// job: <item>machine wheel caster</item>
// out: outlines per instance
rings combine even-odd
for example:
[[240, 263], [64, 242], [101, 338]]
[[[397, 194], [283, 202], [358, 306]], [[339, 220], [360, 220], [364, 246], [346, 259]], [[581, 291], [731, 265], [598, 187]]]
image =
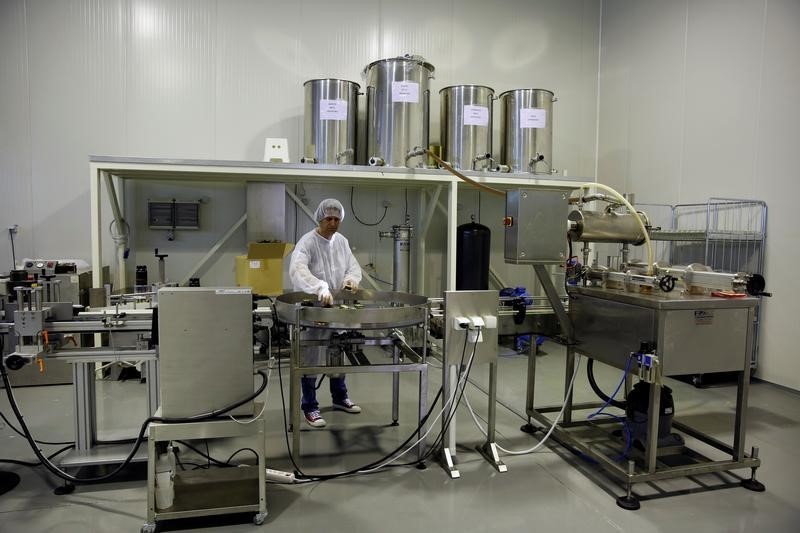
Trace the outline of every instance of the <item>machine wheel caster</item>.
[[631, 510], [631, 511], [640, 509], [640, 503], [637, 497], [631, 496], [621, 496], [616, 499], [616, 502], [618, 506], [626, 510]]
[[70, 483], [66, 483], [63, 485], [58, 487], [53, 491], [55, 495], [65, 495], [73, 493], [75, 490], [75, 485]]
[[542, 429], [529, 423], [525, 424], [520, 427], [520, 431], [533, 435]]
[[766, 489], [764, 484], [754, 479], [745, 479], [740, 482], [742, 487], [748, 490], [756, 492], [764, 492]]
[[421, 470], [425, 470], [427, 469], [427, 465], [423, 461], [416, 463], [416, 469]]
[[140, 532], [143, 533], [155, 533], [156, 529], [156, 524], [154, 523], [146, 523], [141, 526]]
[[258, 526], [262, 525], [267, 517], [267, 513], [256, 513], [253, 518], [253, 523]]

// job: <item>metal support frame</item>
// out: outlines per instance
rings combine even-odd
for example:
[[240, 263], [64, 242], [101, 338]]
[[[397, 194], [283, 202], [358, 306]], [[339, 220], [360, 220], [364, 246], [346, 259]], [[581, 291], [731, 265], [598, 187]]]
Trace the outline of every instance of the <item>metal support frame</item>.
[[[507, 471], [507, 467], [500, 458], [495, 440], [496, 426], [497, 381], [497, 363], [489, 363], [489, 382], [488, 405], [487, 428], [486, 442], [482, 445], [476, 448], [481, 454], [498, 472], [503, 473]], [[530, 344], [535, 346], [535, 342]]]
[[[87, 465], [110, 464], [122, 462], [130, 451], [130, 445], [97, 445], [97, 417], [95, 367], [98, 356], [86, 351], [87, 355], [58, 357], [73, 364], [73, 394], [75, 447], [61, 459], [60, 464], [64, 467], [75, 468]], [[154, 353], [146, 359], [147, 385], [147, 415], [152, 416], [158, 408], [158, 364]], [[133, 459], [133, 461], [147, 460], [141, 450]]]
[[180, 285], [183, 286], [187, 285], [191, 278], [205, 265], [207, 261], [213, 257], [216, 253], [234, 234], [245, 222], [247, 219], [247, 213], [244, 213], [221, 238], [216, 241], [209, 250], [189, 271], [185, 277], [181, 280]]
[[574, 338], [574, 330], [571, 319], [568, 314], [560, 298], [549, 274], [543, 264], [533, 264], [533, 268], [552, 307], [558, 318], [566, 338], [570, 343]]
[[[726, 454], [731, 455], [731, 459], [713, 460], [684, 466], [669, 466], [659, 462], [657, 441], [659, 416], [648, 416], [648, 437], [641, 463], [631, 461], [625, 465], [620, 465], [599, 451], [590, 443], [574, 435], [570, 428], [587, 426], [582, 422], [572, 422], [574, 410], [590, 408], [590, 404], [573, 404], [572, 395], [566, 396], [569, 380], [574, 370], [575, 354], [581, 354], [591, 358], [591, 352], [568, 345], [565, 367], [565, 408], [563, 417], [552, 433], [552, 437], [560, 444], [576, 450], [596, 461], [603, 470], [624, 486], [626, 494], [618, 498], [618, 504], [627, 509], [638, 509], [638, 499], [632, 491], [633, 484], [717, 472], [750, 468], [752, 473], [751, 479], [742, 481], [743, 486], [755, 491], [763, 490], [763, 486], [755, 480], [755, 471], [761, 463], [755, 450], [750, 455], [744, 452], [752, 341], [752, 326], [748, 331], [742, 371], [738, 373], [736, 411], [733, 432], [733, 447], [677, 420], [673, 421], [673, 427]], [[558, 411], [556, 407], [535, 407], [534, 396], [536, 372], [535, 357], [531, 354], [528, 367], [528, 383], [526, 397], [526, 413], [529, 418], [546, 427], [552, 426], [552, 420], [544, 413]], [[650, 387], [649, 413], [659, 413], [663, 371], [657, 366], [653, 382]], [[751, 306], [748, 317], [748, 324], [752, 324], [754, 310]]]
[[[226, 418], [198, 422], [175, 424], [152, 423], [148, 426], [149, 434], [147, 446], [148, 457], [147, 500], [147, 521], [142, 527], [142, 531], [155, 531], [156, 523], [163, 520], [215, 515], [251, 512], [256, 513], [253, 522], [259, 526], [267, 516], [265, 442], [264, 438], [265, 424], [263, 418], [246, 425]], [[172, 506], [163, 510], [156, 507], [155, 489], [156, 443], [195, 438], [211, 439], [222, 438], [245, 438], [249, 441], [247, 445], [255, 451], [258, 463], [238, 468], [225, 468], [179, 472], [175, 472], [174, 488], [176, 497]], [[234, 485], [258, 487], [251, 491], [246, 489], [231, 490]]]
[[434, 190], [426, 206], [424, 200], [427, 195], [424, 190], [420, 195], [420, 213], [424, 213], [420, 222], [419, 235], [417, 239], [417, 259], [416, 294], [425, 294], [425, 276], [426, 262], [425, 257], [427, 232], [429, 228], [435, 211], [438, 206], [438, 201], [442, 188], [439, 184]]
[[[292, 454], [298, 461], [301, 454], [300, 428], [302, 419], [300, 401], [301, 381], [302, 375], [311, 374], [385, 373], [392, 372], [399, 379], [399, 372], [419, 372], [418, 426], [417, 437], [421, 438], [423, 434], [423, 419], [427, 411], [427, 374], [428, 370], [426, 346], [424, 344], [420, 363], [399, 363], [399, 349], [393, 345], [393, 364], [382, 364], [366, 366], [346, 366], [340, 365], [304, 366], [301, 348], [305, 346], [319, 344], [319, 341], [307, 341], [300, 338], [302, 309], [296, 313], [295, 323], [289, 323], [289, 332], [292, 344], [290, 372], [290, 429], [292, 433]], [[399, 418], [399, 397], [395, 394], [399, 389], [393, 388], [392, 425], [396, 425]], [[426, 443], [422, 440], [416, 445], [418, 460], [421, 460], [425, 453]], [[388, 338], [370, 341], [365, 344], [389, 345], [393, 343], [393, 339]], [[424, 323], [424, 336], [427, 337], [429, 320], [426, 312]]]

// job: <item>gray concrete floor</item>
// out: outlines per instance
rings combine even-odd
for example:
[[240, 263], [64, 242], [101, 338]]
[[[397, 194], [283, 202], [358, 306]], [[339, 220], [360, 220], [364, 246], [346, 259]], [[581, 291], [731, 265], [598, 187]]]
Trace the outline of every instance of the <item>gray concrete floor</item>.
[[[437, 464], [429, 462], [427, 469], [395, 468], [368, 475], [297, 485], [267, 485], [268, 518], [262, 528], [267, 531], [407, 532], [417, 530], [440, 531], [710, 531], [797, 531], [800, 509], [796, 488], [800, 466], [795, 454], [800, 437], [800, 395], [762, 382], [750, 387], [747, 446], [758, 446], [763, 463], [757, 474], [768, 490], [760, 494], [737, 487], [644, 500], [640, 511], [625, 511], [615, 505], [614, 495], [622, 492], [590, 463], [554, 444], [529, 455], [503, 456], [509, 471], [500, 475], [473, 450], [483, 440], [464, 407], [458, 411], [457, 426], [460, 479], [451, 480]], [[0, 531], [138, 531], [146, 516], [146, 492], [144, 480], [81, 486], [71, 495], [55, 496], [51, 490], [60, 483], [42, 469], [0, 464], [1, 469], [18, 473], [23, 480], [15, 490], [0, 497]], [[351, 395], [365, 410], [360, 416], [330, 411], [327, 391], [319, 394], [328, 428], [303, 431], [300, 467], [309, 473], [333, 473], [367, 464], [395, 448], [415, 427], [417, 377], [404, 374], [401, 381], [401, 426], [389, 428], [391, 377], [382, 374], [348, 376]], [[735, 386], [722, 386], [702, 390], [671, 380], [678, 419], [729, 442], [735, 404]], [[41, 440], [66, 441], [72, 439], [72, 403], [70, 386], [17, 388], [17, 397], [32, 431]], [[526, 357], [509, 353], [500, 358], [498, 398], [512, 409], [498, 406], [498, 442], [507, 449], [527, 449], [538, 440], [518, 430], [524, 421], [516, 412], [524, 411]], [[144, 415], [144, 386], [136, 382], [98, 382], [100, 439], [128, 437]], [[271, 468], [292, 471], [285, 444], [277, 378], [269, 390], [265, 415], [267, 456]], [[544, 347], [548, 354], [538, 356], [537, 405], [558, 402], [563, 386], [563, 349], [548, 342]], [[163, 523], [163, 530], [206, 531], [256, 531], [244, 516], [231, 519]], [[25, 441], [0, 421], [0, 458], [34, 460]], [[694, 481], [672, 480], [653, 486], [636, 486], [643, 495], [698, 488], [700, 482], [715, 486], [732, 477], [708, 475]], [[596, 372], [601, 386], [610, 393], [621, 375], [619, 371], [598, 365]], [[479, 416], [486, 417], [487, 397], [472, 385], [465, 392]], [[576, 402], [594, 400], [582, 367], [575, 385]], [[237, 443], [212, 443], [211, 454], [225, 460]], [[477, 384], [486, 384], [488, 369], [476, 365], [471, 376]], [[431, 399], [440, 385], [440, 371], [432, 368], [430, 375]], [[11, 413], [4, 394], [0, 408], [8, 417]], [[43, 446], [44, 451], [54, 451], [58, 446]]]

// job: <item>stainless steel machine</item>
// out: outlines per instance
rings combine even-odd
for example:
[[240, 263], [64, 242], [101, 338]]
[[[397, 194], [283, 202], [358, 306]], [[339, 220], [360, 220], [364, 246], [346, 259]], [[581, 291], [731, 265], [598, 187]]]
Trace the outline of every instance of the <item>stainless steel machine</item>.
[[[426, 411], [428, 366], [426, 344], [418, 351], [406, 343], [403, 328], [423, 328], [423, 338], [427, 338], [428, 326], [428, 298], [421, 296], [396, 292], [375, 292], [361, 289], [353, 292], [345, 290], [334, 292], [334, 306], [321, 307], [315, 297], [301, 292], [284, 294], [276, 298], [275, 303], [278, 319], [289, 326], [292, 339], [290, 401], [291, 427], [296, 429], [292, 434], [292, 453], [296, 458], [300, 456], [300, 432], [301, 411], [299, 403], [301, 378], [304, 374], [332, 373], [417, 372], [419, 376], [419, 403], [418, 418], [420, 425], [418, 435], [422, 434], [422, 422]], [[314, 346], [328, 346], [325, 364], [312, 367], [303, 360], [303, 349]], [[362, 346], [384, 346], [392, 349], [392, 362], [372, 361], [363, 353]], [[302, 336], [300, 332], [308, 328], [327, 331], [331, 334], [322, 340], [313, 340]], [[392, 411], [392, 424], [396, 425], [399, 418], [398, 396], [396, 387], [393, 392]], [[419, 441], [417, 457], [423, 457], [425, 446], [424, 441]], [[345, 366], [345, 357], [350, 364]]]
[[[626, 405], [625, 430], [638, 423], [641, 450], [628, 446], [623, 464], [611, 457], [616, 443], [607, 427], [615, 421], [578, 420], [577, 413], [610, 404], [573, 404], [570, 385], [565, 384], [565, 397], [561, 420], [547, 416], [561, 408], [535, 406], [536, 358], [529, 358], [526, 410], [531, 422], [553, 427], [555, 440], [586, 455], [625, 487], [625, 492], [616, 502], [625, 509], [638, 509], [640, 497], [632, 491], [633, 484], [748, 468], [752, 475], [740, 481], [743, 487], [760, 492], [765, 487], [754, 478], [760, 463], [757, 449], [745, 452], [746, 413], [750, 374], [754, 309], [764, 288], [764, 279], [756, 273], [719, 273], [698, 265], [676, 267], [630, 261], [619, 271], [582, 265], [564, 253], [564, 245], [573, 240], [638, 244], [648, 241], [649, 224], [641, 212], [618, 211], [619, 205], [631, 205], [619, 196], [563, 197], [560, 202], [551, 192], [526, 189], [507, 193], [506, 261], [532, 264], [547, 289], [542, 263], [562, 257], [568, 280], [568, 311], [559, 298], [549, 298], [560, 320], [567, 351], [565, 375], [569, 384], [579, 354], [624, 371], [628, 402], [632, 401], [631, 383], [636, 377], [647, 397], [638, 420], [632, 420], [630, 405]], [[663, 378], [677, 375], [721, 371], [736, 371], [738, 378], [732, 446], [681, 422], [670, 409], [666, 428], [661, 403], [668, 397]], [[681, 435], [691, 436], [725, 458], [710, 458], [686, 446]], [[607, 202], [611, 208], [596, 213], [585, 208], [588, 201]], [[563, 229], [541, 228], [539, 222], [559, 225], [558, 212]], [[674, 439], [661, 439], [674, 428], [680, 432]], [[566, 215], [570, 204], [578, 204], [578, 210]], [[533, 432], [539, 428], [530, 423], [522, 429]]]

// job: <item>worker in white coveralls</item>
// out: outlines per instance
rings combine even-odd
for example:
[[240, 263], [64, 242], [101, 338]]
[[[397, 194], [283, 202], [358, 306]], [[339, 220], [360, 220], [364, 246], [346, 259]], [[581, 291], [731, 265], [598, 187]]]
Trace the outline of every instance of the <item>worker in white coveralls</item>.
[[[289, 273], [294, 290], [316, 295], [323, 305], [331, 305], [333, 301], [332, 290], [356, 290], [362, 277], [360, 267], [350, 248], [348, 240], [337, 231], [344, 216], [344, 208], [337, 199], [324, 199], [317, 208], [314, 217], [318, 226], [301, 237], [297, 243], [290, 260]], [[316, 397], [316, 375], [304, 375], [301, 379], [302, 396], [301, 405], [306, 422], [313, 428], [322, 428], [327, 424], [321, 415]], [[344, 375], [329, 378], [333, 408], [354, 414], [361, 413], [361, 408], [349, 399]], [[327, 346], [311, 346], [303, 348], [304, 365], [317, 366], [325, 365]], [[330, 338], [331, 330], [312, 328], [303, 333], [302, 340], [322, 340]]]

